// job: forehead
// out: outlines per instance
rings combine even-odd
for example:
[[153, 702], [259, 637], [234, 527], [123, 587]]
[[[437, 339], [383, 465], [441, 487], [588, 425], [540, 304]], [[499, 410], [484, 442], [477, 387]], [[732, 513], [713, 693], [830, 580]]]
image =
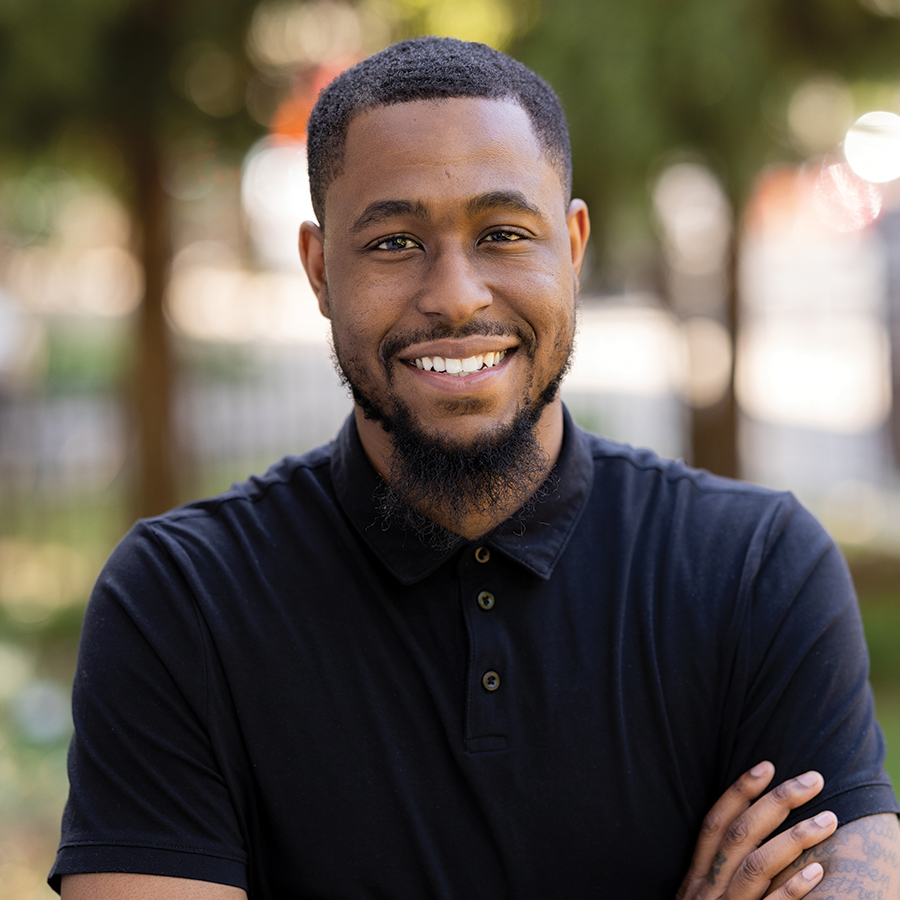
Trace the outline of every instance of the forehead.
[[363, 207], [374, 199], [405, 199], [436, 203], [496, 190], [519, 190], [536, 200], [564, 205], [563, 188], [558, 174], [547, 158], [524, 109], [515, 101], [471, 98], [456, 98], [433, 101], [415, 101], [379, 107], [359, 113], [349, 124], [341, 172], [329, 187], [326, 197], [328, 217], [350, 213], [349, 207]]

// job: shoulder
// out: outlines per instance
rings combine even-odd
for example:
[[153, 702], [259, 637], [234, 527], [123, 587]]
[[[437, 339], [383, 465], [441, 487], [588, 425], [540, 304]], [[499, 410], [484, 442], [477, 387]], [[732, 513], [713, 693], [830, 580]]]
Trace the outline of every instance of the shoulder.
[[594, 466], [593, 508], [633, 522], [641, 522], [644, 527], [665, 526], [668, 535], [689, 534], [694, 543], [706, 534], [720, 546], [729, 540], [749, 541], [752, 537], [767, 550], [786, 530], [802, 532], [822, 547], [831, 542], [818, 522], [790, 493], [712, 474], [708, 471], [691, 467], [682, 460], [665, 458], [648, 449], [635, 447], [584, 433]]
[[594, 482], [583, 520], [584, 540], [601, 549], [607, 565], [626, 566], [629, 579], [644, 578], [652, 585], [653, 596], [664, 595], [698, 613], [712, 604], [729, 618], [760, 614], [777, 622], [805, 584], [814, 579], [819, 586], [826, 582], [836, 603], [856, 602], [842, 554], [818, 521], [792, 494], [721, 477], [688, 466], [682, 461], [663, 458], [650, 451], [587, 435], [594, 466]]
[[287, 515], [293, 520], [307, 516], [314, 517], [317, 509], [334, 504], [334, 494], [331, 476], [332, 445], [325, 445], [298, 456], [286, 456], [274, 464], [264, 473], [234, 484], [227, 490], [217, 495], [187, 503], [160, 515], [137, 522], [130, 537], [135, 540], [165, 545], [173, 538], [187, 539], [204, 535], [213, 538], [241, 532], [250, 537], [277, 527], [280, 520]]
[[340, 519], [331, 479], [331, 447], [326, 445], [299, 456], [285, 457], [261, 475], [253, 476], [216, 496], [189, 503], [155, 517], [139, 520], [120, 541], [103, 568], [93, 595], [110, 594], [129, 607], [144, 598], [156, 608], [176, 598], [220, 593], [230, 584], [253, 583], [264, 560], [297, 557], [304, 547], [316, 543], [327, 519]]

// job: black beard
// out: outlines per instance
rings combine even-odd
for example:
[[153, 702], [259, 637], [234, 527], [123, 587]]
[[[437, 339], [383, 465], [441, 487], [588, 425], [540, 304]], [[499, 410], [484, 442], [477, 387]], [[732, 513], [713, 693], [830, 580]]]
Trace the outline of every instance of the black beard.
[[[417, 535], [427, 546], [440, 551], [450, 550], [461, 539], [457, 531], [474, 511], [488, 513], [507, 504], [515, 493], [524, 491], [523, 504], [517, 515], [523, 518], [534, 504], [534, 492], [546, 473], [547, 459], [535, 435], [535, 427], [546, 402], [525, 406], [509, 424], [497, 428], [464, 446], [424, 433], [405, 406], [399, 405], [391, 419], [391, 433], [394, 453], [389, 478], [376, 497], [379, 511], [383, 519]], [[435, 512], [449, 527], [441, 526], [422, 510]]]
[[[521, 506], [515, 517], [521, 523], [550, 484], [541, 485], [547, 469], [547, 459], [536, 437], [536, 426], [546, 406], [557, 397], [560, 384], [571, 364], [571, 349], [559, 371], [533, 403], [526, 398], [511, 423], [498, 426], [465, 446], [425, 433], [405, 405], [394, 399], [392, 413], [384, 409], [351, 380], [340, 360], [337, 347], [333, 347], [333, 359], [339, 375], [367, 419], [378, 422], [392, 437], [393, 454], [389, 477], [376, 496], [379, 512], [385, 524], [391, 522], [416, 535], [427, 546], [443, 553], [462, 540], [457, 531], [472, 513], [485, 513], [508, 504], [516, 494], [521, 494]], [[439, 524], [427, 515], [428, 511], [438, 512], [449, 528]], [[520, 345], [518, 352], [533, 353], [532, 346]]]

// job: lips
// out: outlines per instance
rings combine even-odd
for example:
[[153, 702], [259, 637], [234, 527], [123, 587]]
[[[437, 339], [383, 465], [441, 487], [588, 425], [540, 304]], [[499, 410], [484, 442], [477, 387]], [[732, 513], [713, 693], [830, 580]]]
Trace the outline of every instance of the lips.
[[424, 356], [409, 361], [419, 369], [444, 373], [457, 376], [463, 376], [497, 366], [507, 354], [507, 350], [498, 350], [463, 358], [455, 358], [436, 356]]

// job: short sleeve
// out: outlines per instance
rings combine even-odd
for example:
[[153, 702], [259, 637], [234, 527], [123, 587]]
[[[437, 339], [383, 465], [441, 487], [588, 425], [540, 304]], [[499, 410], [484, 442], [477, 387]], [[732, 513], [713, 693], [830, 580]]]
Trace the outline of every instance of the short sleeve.
[[73, 694], [74, 733], [68, 754], [70, 792], [63, 818], [62, 839], [49, 884], [58, 891], [61, 874], [122, 871], [193, 878], [247, 888], [246, 857], [234, 805], [206, 724], [207, 638], [186, 583], [146, 524], [139, 524], [120, 544], [102, 572], [89, 603], [83, 627]]
[[826, 782], [822, 794], [790, 817], [784, 828], [823, 809], [832, 809], [842, 824], [869, 814], [900, 811], [891, 783], [884, 769], [885, 741], [875, 717], [873, 696], [868, 680], [868, 657], [855, 590], [843, 556], [815, 519], [792, 499], [787, 511], [772, 527], [738, 625], [742, 631], [732, 703], [743, 703], [741, 721], [735, 737], [731, 780], [763, 758], [775, 762], [778, 782], [813, 768], [821, 772]]

